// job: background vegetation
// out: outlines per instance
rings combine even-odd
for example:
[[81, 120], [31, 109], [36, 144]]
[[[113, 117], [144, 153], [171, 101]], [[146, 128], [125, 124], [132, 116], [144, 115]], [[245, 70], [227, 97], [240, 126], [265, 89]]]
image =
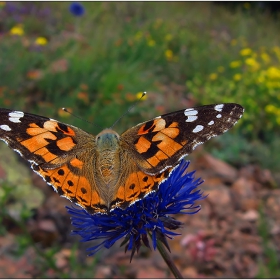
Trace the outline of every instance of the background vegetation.
[[[82, 128], [93, 133], [98, 133], [101, 129], [112, 125], [145, 90], [149, 95], [114, 127], [119, 133], [138, 123], [164, 113], [197, 105], [226, 102], [236, 102], [244, 106], [246, 111], [242, 119], [234, 130], [212, 141], [207, 145], [214, 155], [237, 166], [243, 166], [249, 163], [256, 163], [277, 172], [279, 159], [280, 109], [280, 48], [279, 19], [261, 6], [244, 3], [233, 9], [211, 3], [199, 2], [164, 2], [160, 3], [142, 2], [83, 2], [84, 12], [79, 16], [69, 10], [70, 2], [0, 2], [0, 107], [11, 108], [39, 114], [60, 120]], [[61, 107], [66, 107], [75, 114], [94, 123], [91, 125], [60, 110]], [[8, 183], [0, 191], [0, 196], [4, 204], [10, 194]], [[19, 243], [18, 251], [31, 243], [24, 237]], [[17, 221], [22, 224], [28, 213], [23, 211]], [[4, 234], [5, 229], [0, 227], [0, 233]], [[1, 218], [6, 217], [7, 213], [3, 212]]]

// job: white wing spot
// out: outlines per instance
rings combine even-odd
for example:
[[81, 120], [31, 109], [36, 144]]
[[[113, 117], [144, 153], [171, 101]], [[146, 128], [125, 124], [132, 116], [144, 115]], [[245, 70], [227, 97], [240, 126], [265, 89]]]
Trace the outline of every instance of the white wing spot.
[[190, 109], [192, 110], [186, 109], [184, 112], [185, 116], [196, 116], [198, 112], [197, 110]]
[[220, 114], [216, 115], [216, 118], [221, 118], [222, 116], [223, 115]]
[[192, 132], [195, 133], [199, 132], [203, 130], [204, 126], [200, 125], [197, 125], [193, 130]]
[[9, 115], [10, 116], [9, 119], [10, 121], [15, 123], [19, 123], [21, 122], [20, 119], [21, 118], [24, 116], [24, 113], [19, 111], [12, 111], [14, 112], [10, 112]]
[[185, 109], [184, 113], [186, 114], [186, 112], [190, 111], [194, 111], [198, 112], [192, 108], [187, 108], [189, 109]]
[[217, 105], [213, 108], [217, 111], [221, 112], [224, 106], [224, 104], [219, 104]]
[[208, 125], [213, 125], [214, 123], [213, 119], [212, 121], [209, 122]]
[[186, 122], [191, 122], [195, 121], [198, 117], [196, 116], [188, 116], [186, 120]]
[[11, 131], [12, 129], [7, 125], [0, 125], [0, 129], [7, 131]]
[[198, 111], [191, 108], [187, 109], [184, 112], [185, 116], [187, 116], [186, 122], [191, 122], [195, 121], [198, 117], [197, 118]]

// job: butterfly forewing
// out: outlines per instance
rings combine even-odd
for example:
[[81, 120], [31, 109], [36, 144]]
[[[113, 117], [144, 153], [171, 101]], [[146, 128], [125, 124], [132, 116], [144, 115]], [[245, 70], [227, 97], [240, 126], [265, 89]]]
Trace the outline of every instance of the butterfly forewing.
[[196, 146], [203, 143], [213, 137], [222, 134], [232, 127], [240, 118], [244, 111], [243, 107], [237, 104], [230, 103], [226, 104], [219, 104], [209, 105], [193, 108], [186, 109], [160, 116], [152, 120], [140, 124], [125, 132], [122, 136], [124, 140], [126, 148], [137, 158], [137, 162], [140, 168], [150, 174], [156, 174], [164, 170], [177, 164], [180, 159], [193, 151]]
[[26, 159], [37, 164], [44, 164], [48, 163], [53, 164], [59, 164], [64, 156], [76, 148], [77, 142], [77, 134], [81, 134], [85, 137], [91, 137], [85, 132], [72, 126], [64, 124], [55, 120], [32, 114], [5, 109], [0, 109], [0, 138], [8, 144], [12, 148], [22, 155]]

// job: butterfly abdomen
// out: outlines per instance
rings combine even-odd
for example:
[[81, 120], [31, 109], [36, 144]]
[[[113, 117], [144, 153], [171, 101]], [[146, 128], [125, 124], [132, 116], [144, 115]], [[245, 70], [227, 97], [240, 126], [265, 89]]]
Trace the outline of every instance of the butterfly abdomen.
[[96, 167], [95, 171], [97, 180], [100, 187], [101, 195], [106, 202], [110, 203], [112, 198], [114, 194], [115, 186], [119, 180], [120, 172], [120, 156], [119, 135], [114, 131], [110, 129], [106, 129], [99, 133], [96, 137]]

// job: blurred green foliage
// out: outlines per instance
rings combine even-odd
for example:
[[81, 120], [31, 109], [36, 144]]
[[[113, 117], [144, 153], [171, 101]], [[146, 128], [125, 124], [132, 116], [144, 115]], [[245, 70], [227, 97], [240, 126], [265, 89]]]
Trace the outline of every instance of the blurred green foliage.
[[[24, 110], [59, 119], [95, 133], [99, 132], [101, 128], [110, 127], [137, 97], [137, 93], [147, 90], [157, 92], [157, 97], [175, 93], [161, 92], [161, 85], [177, 84], [186, 85], [183, 97], [192, 99], [196, 105], [227, 102], [237, 102], [244, 106], [246, 111], [237, 129], [240, 139], [255, 140], [270, 145], [272, 139], [279, 136], [280, 112], [279, 104], [280, 100], [280, 53], [277, 23], [266, 14], [253, 9], [248, 3], [240, 10], [230, 11], [222, 7], [207, 3], [153, 3], [129, 2], [115, 3], [105, 2], [83, 3], [85, 10], [84, 16], [76, 17], [69, 12], [69, 3], [2, 2], [0, 11], [1, 37], [0, 52], [4, 54], [0, 61], [0, 106]], [[156, 112], [160, 98], [156, 98], [153, 103], [146, 102], [138, 106], [118, 124], [117, 130], [122, 131], [146, 119], [167, 111]], [[60, 110], [62, 106], [92, 122], [97, 126], [90, 127], [87, 123], [75, 118]], [[174, 108], [181, 109], [179, 100], [175, 98]], [[250, 162], [250, 156], [243, 163]], [[150, 115], [151, 110], [156, 111]]]

